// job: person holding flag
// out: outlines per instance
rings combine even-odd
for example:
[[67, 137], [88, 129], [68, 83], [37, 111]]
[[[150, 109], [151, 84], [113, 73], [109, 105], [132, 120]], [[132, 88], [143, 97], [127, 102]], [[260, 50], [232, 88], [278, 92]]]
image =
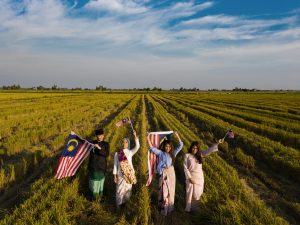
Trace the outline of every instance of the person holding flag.
[[189, 212], [198, 208], [199, 204], [199, 200], [203, 192], [204, 186], [204, 177], [202, 167], [203, 157], [207, 156], [212, 153], [218, 151], [218, 145], [223, 143], [226, 137], [233, 139], [234, 137], [233, 130], [229, 129], [223, 138], [218, 140], [218, 142], [206, 150], [202, 151], [200, 150], [200, 146], [199, 142], [195, 141], [191, 143], [188, 153], [185, 154], [183, 163], [186, 180], [186, 203], [185, 212]]
[[150, 135], [147, 136], [147, 140], [150, 147], [151, 152], [158, 156], [157, 172], [158, 172], [160, 176], [159, 181], [159, 191], [158, 195], [159, 207], [163, 215], [166, 215], [174, 210], [175, 185], [176, 183], [175, 171], [174, 168], [175, 158], [180, 151], [181, 151], [183, 147], [183, 143], [180, 138], [176, 130], [174, 133], [179, 140], [179, 144], [175, 150], [171, 140], [165, 140], [162, 142], [161, 149], [156, 148], [152, 142], [151, 143]]
[[94, 145], [93, 149], [90, 153], [88, 168], [89, 172], [89, 188], [92, 199], [95, 199], [99, 197], [101, 198], [103, 194], [104, 183], [105, 179], [105, 175], [107, 168], [107, 158], [109, 155], [109, 143], [105, 141], [104, 140], [105, 137], [103, 129], [99, 129], [95, 130], [96, 140], [92, 141]]
[[136, 181], [135, 171], [132, 162], [132, 158], [135, 153], [139, 150], [140, 146], [139, 140], [137, 136], [136, 131], [133, 130], [133, 132], [135, 140], [135, 147], [131, 149], [130, 148], [130, 142], [129, 138], [125, 138], [123, 139], [121, 149], [117, 150], [117, 151], [114, 156], [114, 165], [113, 169], [114, 181], [116, 184], [116, 201], [117, 209], [119, 209], [122, 204], [123, 204], [131, 197], [132, 187], [133, 184], [136, 184], [137, 180]]

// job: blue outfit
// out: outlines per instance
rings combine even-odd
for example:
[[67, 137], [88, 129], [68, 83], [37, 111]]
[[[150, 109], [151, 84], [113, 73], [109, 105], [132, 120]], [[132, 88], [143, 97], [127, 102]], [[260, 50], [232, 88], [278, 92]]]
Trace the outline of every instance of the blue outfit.
[[[162, 175], [164, 168], [168, 168], [168, 167], [172, 166], [172, 159], [169, 153], [167, 153], [154, 147], [151, 147], [150, 150], [152, 152], [159, 157], [157, 168], [159, 175]], [[176, 147], [174, 152], [175, 156], [176, 157], [178, 153], [182, 150], [183, 146], [183, 142], [179, 142], [179, 145]]]

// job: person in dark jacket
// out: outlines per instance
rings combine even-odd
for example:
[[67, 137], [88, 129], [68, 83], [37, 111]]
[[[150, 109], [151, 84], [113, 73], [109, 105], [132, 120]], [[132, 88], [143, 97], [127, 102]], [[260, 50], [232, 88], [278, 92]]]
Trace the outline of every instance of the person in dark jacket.
[[96, 140], [92, 141], [92, 142], [95, 146], [93, 150], [90, 153], [88, 169], [89, 169], [89, 188], [93, 199], [95, 199], [99, 197], [101, 198], [103, 194], [103, 190], [105, 178], [105, 175], [107, 167], [107, 158], [109, 154], [109, 143], [105, 141], [104, 140], [104, 134], [103, 129], [97, 129], [96, 131], [95, 129]]

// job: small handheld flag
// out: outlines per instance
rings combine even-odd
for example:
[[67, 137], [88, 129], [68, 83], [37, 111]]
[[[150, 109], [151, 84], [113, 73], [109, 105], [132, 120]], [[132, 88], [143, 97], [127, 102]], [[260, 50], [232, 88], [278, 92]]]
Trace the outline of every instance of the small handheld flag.
[[[148, 134], [152, 144], [154, 148], [160, 148], [161, 144], [166, 140], [171, 140], [173, 132], [174, 131], [161, 131], [159, 132], [151, 132]], [[158, 161], [158, 160], [157, 156], [153, 153], [149, 151], [148, 152], [148, 176], [149, 176], [147, 181], [146, 186], [150, 186], [151, 183], [154, 176], [154, 173], [156, 173], [156, 169]]]
[[55, 178], [57, 179], [61, 179], [61, 178], [73, 176], [86, 157], [87, 157], [94, 145], [85, 140], [81, 138], [73, 132], [71, 130], [71, 132], [67, 139], [61, 156], [59, 159], [55, 174]]
[[116, 126], [119, 127], [120, 127], [128, 123], [129, 124], [131, 124], [131, 121], [127, 118], [125, 118], [116, 123]]
[[234, 138], [234, 134], [232, 130], [233, 129], [229, 129], [226, 133], [223, 138], [224, 140], [227, 136], [229, 139], [233, 139]]

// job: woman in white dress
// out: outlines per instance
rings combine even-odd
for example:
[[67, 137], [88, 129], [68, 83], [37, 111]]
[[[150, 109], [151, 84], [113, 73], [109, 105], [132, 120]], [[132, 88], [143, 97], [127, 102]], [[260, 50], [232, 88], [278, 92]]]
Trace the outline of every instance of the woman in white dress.
[[138, 137], [136, 136], [136, 132], [134, 131], [135, 142], [135, 146], [133, 149], [129, 150], [130, 146], [130, 141], [128, 138], [124, 138], [122, 144], [122, 149], [119, 150], [115, 153], [114, 158], [114, 166], [113, 171], [114, 177], [114, 181], [116, 184], [116, 202], [117, 208], [118, 208], [130, 198], [132, 189], [132, 185], [136, 183], [135, 171], [133, 167], [132, 160], [133, 155], [137, 152], [140, 147], [140, 145]]
[[206, 156], [214, 152], [218, 151], [218, 144], [225, 142], [221, 138], [218, 142], [206, 150], [202, 151], [200, 150], [200, 146], [197, 141], [193, 142], [190, 147], [187, 154], [185, 154], [184, 159], [184, 169], [186, 180], [186, 206], [185, 211], [189, 212], [196, 209], [199, 204], [199, 200], [203, 192], [204, 186], [204, 179], [202, 167], [202, 157]]

